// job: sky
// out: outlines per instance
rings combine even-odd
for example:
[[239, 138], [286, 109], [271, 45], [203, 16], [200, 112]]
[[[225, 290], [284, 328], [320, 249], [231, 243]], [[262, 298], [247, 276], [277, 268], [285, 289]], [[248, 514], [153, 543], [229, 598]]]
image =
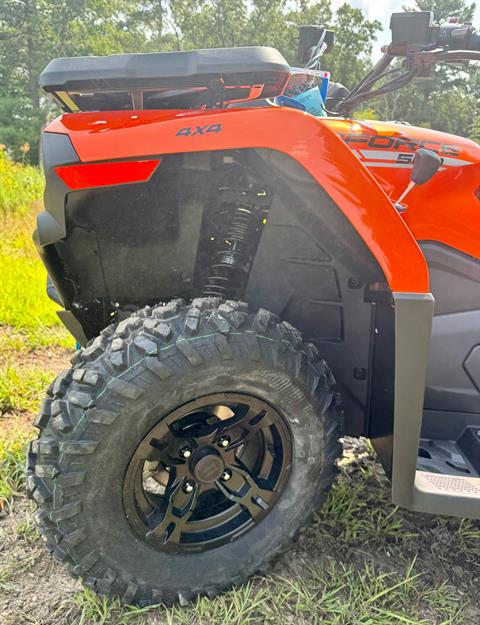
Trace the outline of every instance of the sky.
[[[384, 26], [384, 32], [379, 34], [378, 39], [377, 48], [374, 52], [375, 57], [381, 56], [379, 49], [384, 43], [388, 43], [390, 14], [394, 12], [402, 10], [402, 6], [406, 5], [413, 4], [407, 0], [348, 0], [349, 4], [362, 10], [369, 19], [378, 19]], [[478, 0], [474, 24], [477, 29], [480, 29], [480, 0]], [[343, 4], [346, 0], [332, 0], [332, 7], [337, 8]]]

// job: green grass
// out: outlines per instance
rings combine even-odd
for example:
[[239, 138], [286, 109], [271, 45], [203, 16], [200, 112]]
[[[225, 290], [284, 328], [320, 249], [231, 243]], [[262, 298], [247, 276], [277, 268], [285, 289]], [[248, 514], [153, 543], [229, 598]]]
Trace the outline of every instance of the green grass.
[[0, 566], [0, 590], [15, 590], [16, 587], [13, 581], [15, 577], [24, 573], [30, 568], [33, 563], [33, 556], [27, 556], [20, 559], [13, 557], [7, 557]]
[[15, 328], [10, 326], [0, 329], [0, 362], [7, 360], [12, 354], [21, 355], [25, 355], [28, 359], [28, 353], [34, 350], [48, 350], [52, 348], [57, 348], [73, 350], [75, 345], [75, 341], [62, 324], [49, 327], [42, 326], [29, 330]]
[[6, 426], [0, 427], [0, 510], [10, 507], [14, 496], [23, 492], [25, 483], [25, 456], [27, 443], [32, 437], [32, 431], [30, 427], [19, 423], [13, 422]]
[[392, 543], [397, 543], [414, 538], [416, 534], [406, 527], [401, 516], [397, 514], [398, 508], [391, 503], [388, 490], [379, 488], [373, 466], [358, 471], [353, 479], [348, 471], [344, 471], [342, 480], [337, 481], [333, 490], [333, 496], [329, 497], [326, 503], [321, 509], [319, 531], [326, 536], [333, 538], [340, 544], [345, 547], [364, 545], [367, 540], [370, 547], [373, 543], [387, 546]]
[[[44, 356], [41, 360], [43, 366], [35, 365], [36, 356], [31, 351], [37, 349], [47, 350], [58, 346], [72, 348], [73, 341], [62, 327], [55, 313], [57, 306], [48, 299], [45, 292], [46, 272], [35, 250], [31, 237], [35, 222], [35, 215], [39, 208], [37, 204], [43, 190], [43, 179], [39, 169], [12, 163], [0, 148], [0, 274], [2, 278], [2, 290], [0, 300], [0, 416], [8, 413], [33, 415], [46, 388], [54, 376], [53, 369], [49, 372], [48, 359]], [[2, 424], [0, 420], [0, 506], [7, 506], [24, 485], [24, 459], [26, 442], [31, 436], [31, 428], [23, 421], [17, 420]]]
[[0, 275], [2, 275], [2, 297], [0, 301], [0, 320], [2, 324], [30, 331], [38, 330], [58, 324], [58, 319], [55, 313], [57, 306], [47, 298], [45, 290], [46, 282], [46, 272], [35, 250], [31, 239], [32, 219], [18, 220], [14, 222], [10, 219], [4, 222], [8, 231], [2, 242], [0, 250]]
[[38, 529], [36, 525], [30, 516], [29, 519], [18, 524], [15, 528], [15, 532], [19, 539], [24, 541], [30, 545], [35, 544], [40, 538], [40, 534]]
[[460, 541], [462, 550], [466, 555], [469, 560], [477, 565], [480, 573], [480, 525], [468, 519], [461, 519], [458, 530], [458, 534]]
[[455, 625], [462, 623], [461, 605], [446, 584], [432, 589], [423, 583], [421, 574], [414, 572], [414, 561], [400, 574], [384, 573], [367, 564], [359, 569], [330, 560], [325, 565], [310, 569], [301, 576], [294, 578], [272, 577], [254, 580], [215, 599], [201, 598], [189, 607], [174, 607], [152, 606], [147, 608], [121, 607], [119, 602], [96, 597], [92, 592], [86, 589], [76, 595], [74, 601], [79, 611], [77, 625], [145, 625], [152, 623], [175, 625], [259, 625], [265, 623], [278, 623], [296, 625], [390, 625], [399, 624], [424, 625], [430, 624]]
[[33, 366], [25, 366], [19, 367], [12, 364], [8, 364], [0, 368], [0, 416], [11, 412], [15, 413], [26, 412], [35, 413], [38, 409], [40, 400], [46, 388], [53, 378], [53, 374], [45, 369], [40, 369]]
[[35, 215], [40, 208], [39, 201], [43, 191], [43, 177], [38, 168], [16, 164], [9, 160], [0, 148], [0, 228], [2, 235], [0, 239], [0, 274], [2, 278], [2, 294], [0, 298], [0, 328], [4, 328], [0, 335], [0, 356], [2, 352], [2, 344], [7, 334], [16, 333], [17, 345], [10, 343], [5, 348], [12, 349], [45, 347], [55, 345], [65, 346], [67, 331], [60, 331], [60, 323], [56, 315], [57, 306], [47, 298], [45, 290], [46, 284], [46, 272], [34, 247], [32, 233], [35, 227]]
[[2, 237], [0, 243], [0, 275], [2, 275], [2, 295], [0, 299], [0, 356], [5, 350], [12, 351], [50, 347], [55, 346], [73, 348], [74, 341], [60, 323], [56, 313], [59, 307], [46, 296], [46, 283], [47, 275], [35, 249], [32, 239], [32, 233], [35, 227], [35, 208], [31, 207], [29, 213], [4, 218], [0, 217], [0, 226], [2, 230]]
[[7, 156], [2, 148], [0, 148], [0, 218], [10, 215], [23, 215], [29, 212], [33, 203], [41, 197], [44, 186], [44, 181], [39, 169], [35, 167], [13, 163]]
[[46, 297], [45, 289], [46, 281], [46, 273], [37, 259], [33, 259], [29, 255], [21, 253], [15, 255], [0, 253], [0, 274], [6, 278], [2, 287], [2, 298], [0, 302], [0, 318], [3, 324], [29, 330], [39, 329], [57, 324], [58, 320], [55, 314], [55, 307]]

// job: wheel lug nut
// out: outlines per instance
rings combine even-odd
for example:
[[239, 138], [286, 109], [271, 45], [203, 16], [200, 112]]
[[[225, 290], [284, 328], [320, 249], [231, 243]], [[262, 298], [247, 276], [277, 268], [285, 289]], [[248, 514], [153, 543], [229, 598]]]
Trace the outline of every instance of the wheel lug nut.
[[223, 481], [228, 481], [232, 476], [231, 471], [227, 469], [223, 471], [223, 472], [220, 479]]
[[180, 451], [180, 456], [185, 459], [189, 458], [191, 456], [192, 452], [190, 448], [188, 447], [183, 447]]
[[194, 489], [195, 485], [193, 481], [189, 480], [187, 481], [186, 481], [183, 487], [183, 491], [188, 494], [192, 492]]
[[218, 444], [220, 447], [225, 448], [230, 444], [230, 438], [226, 436], [224, 436], [219, 439]]

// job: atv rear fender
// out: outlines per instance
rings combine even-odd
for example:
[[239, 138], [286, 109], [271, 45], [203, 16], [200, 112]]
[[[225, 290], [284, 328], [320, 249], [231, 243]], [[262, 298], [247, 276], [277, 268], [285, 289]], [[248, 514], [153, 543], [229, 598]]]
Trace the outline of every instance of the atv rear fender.
[[[236, 150], [252, 150], [258, 154], [258, 168], [270, 166], [277, 175], [279, 189], [283, 173], [286, 181], [294, 179], [299, 190], [304, 183], [307, 195], [310, 180], [345, 217], [357, 237], [356, 246], [364, 248], [379, 279], [369, 287], [372, 304], [375, 308], [375, 287], [388, 298], [378, 310], [388, 311], [372, 318], [369, 359], [378, 376], [370, 375], [369, 405], [376, 401], [376, 417], [347, 433], [368, 435], [375, 441], [382, 463], [392, 475], [392, 490], [395, 503], [418, 510], [467, 514], [472, 505], [467, 495], [455, 495], [454, 499], [420, 488], [416, 470], [433, 308], [433, 298], [429, 292], [428, 271], [424, 256], [406, 225], [376, 181], [345, 144], [325, 123], [299, 111], [279, 108], [242, 109], [216, 111], [133, 111], [65, 114], [45, 129], [44, 144], [48, 146], [51, 137], [62, 146], [53, 158], [45, 157], [47, 182], [46, 201], [47, 211], [39, 216], [36, 240], [47, 268], [56, 265], [54, 244], [66, 236], [65, 213], [65, 198], [69, 191], [84, 188], [75, 173], [60, 180], [58, 165], [80, 166], [87, 163], [158, 160], [167, 155]], [[276, 257], [269, 256], [268, 235], [276, 224], [274, 218], [264, 230], [246, 291], [248, 303], [275, 311], [279, 306], [274, 297], [267, 297], [268, 285], [277, 281]], [[62, 320], [79, 336], [78, 323], [71, 311], [65, 311]], [[376, 337], [384, 315], [385, 344], [391, 343], [391, 358]], [[305, 231], [310, 220], [313, 231], [322, 224], [314, 209], [302, 226]], [[389, 406], [388, 395], [395, 399], [393, 413], [382, 418], [378, 407]], [[309, 263], [297, 249], [293, 262]], [[139, 182], [128, 175], [128, 169], [121, 183]], [[375, 364], [375, 352], [388, 354]], [[293, 217], [301, 210], [290, 207]], [[348, 255], [351, 250], [346, 249], [338, 253]], [[343, 363], [349, 355], [342, 353]], [[346, 238], [346, 247], [353, 241]]]
[[[295, 110], [275, 107], [256, 109], [230, 109], [212, 112], [144, 111], [122, 112], [65, 114], [50, 124], [44, 132], [67, 134], [80, 161], [86, 163], [124, 159], [144, 159], [152, 155], [250, 148], [268, 148], [289, 155], [313, 176], [345, 214], [379, 263], [392, 291], [428, 293], [428, 273], [425, 260], [413, 237], [375, 180], [338, 136], [324, 123], [309, 115]], [[55, 218], [61, 230], [65, 232], [63, 206], [50, 206], [49, 210]], [[39, 231], [40, 244], [45, 245], [54, 233], [51, 225], [47, 232]]]

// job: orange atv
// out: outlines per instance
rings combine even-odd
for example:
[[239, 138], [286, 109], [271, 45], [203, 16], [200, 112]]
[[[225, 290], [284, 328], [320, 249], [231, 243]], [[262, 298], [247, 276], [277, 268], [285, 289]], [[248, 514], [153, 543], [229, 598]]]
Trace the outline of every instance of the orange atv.
[[[431, 13], [405, 13], [392, 16], [393, 41], [373, 71], [352, 91], [330, 83], [325, 105], [331, 116], [319, 119], [297, 108], [285, 94], [300, 78], [275, 49], [259, 47], [52, 60], [41, 76], [41, 86], [56, 97], [66, 112], [43, 130], [41, 151], [46, 180], [45, 211], [39, 215], [35, 241], [49, 274], [48, 292], [64, 308], [58, 315], [82, 347], [50, 387], [36, 423], [41, 433], [28, 452], [28, 491], [38, 504], [37, 520], [48, 550], [98, 593], [141, 604], [189, 600], [202, 593], [213, 595], [268, 565], [321, 504], [333, 481], [342, 435], [369, 436], [392, 483], [392, 501], [411, 510], [480, 518], [480, 147], [469, 140], [397, 123], [353, 121], [349, 116], [354, 107], [428, 73], [436, 62], [480, 60], [480, 36], [472, 27], [455, 24], [432, 26]], [[315, 80], [319, 59], [333, 35], [315, 26], [301, 32], [299, 57], [310, 66], [301, 80]], [[400, 56], [405, 62], [387, 73], [389, 64]]]

